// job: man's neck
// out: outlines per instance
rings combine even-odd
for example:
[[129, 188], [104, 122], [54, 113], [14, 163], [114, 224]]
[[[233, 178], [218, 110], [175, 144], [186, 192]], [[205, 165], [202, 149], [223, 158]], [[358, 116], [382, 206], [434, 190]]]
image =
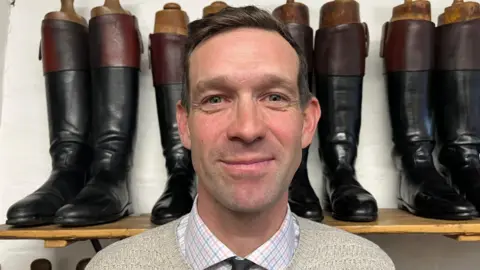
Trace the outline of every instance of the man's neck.
[[284, 194], [279, 202], [264, 211], [257, 213], [241, 213], [230, 211], [216, 201], [212, 200], [206, 196], [202, 197], [200, 193], [197, 200], [198, 214], [209, 229], [216, 237], [232, 251], [239, 256], [245, 257], [271, 238], [280, 228], [285, 218], [288, 207], [288, 193]]

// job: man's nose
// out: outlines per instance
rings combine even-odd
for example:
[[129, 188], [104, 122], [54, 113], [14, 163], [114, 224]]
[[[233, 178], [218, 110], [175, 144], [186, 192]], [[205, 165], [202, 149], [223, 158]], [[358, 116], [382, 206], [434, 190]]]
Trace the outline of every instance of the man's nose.
[[231, 120], [231, 123], [228, 129], [227, 134], [230, 140], [236, 140], [248, 144], [254, 143], [255, 141], [263, 139], [266, 133], [266, 126], [264, 120], [264, 116], [259, 104], [256, 104], [252, 99], [247, 101], [242, 101], [237, 103], [235, 108], [234, 119]]

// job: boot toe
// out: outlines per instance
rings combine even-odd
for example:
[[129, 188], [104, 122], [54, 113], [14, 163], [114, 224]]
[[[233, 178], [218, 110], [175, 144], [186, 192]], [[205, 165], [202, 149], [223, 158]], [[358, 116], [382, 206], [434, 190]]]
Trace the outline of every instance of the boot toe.
[[152, 210], [151, 215], [151, 222], [157, 225], [162, 225], [168, 223], [181, 217], [187, 214], [191, 211], [193, 204], [194, 198], [189, 193], [185, 192], [177, 192], [175, 195], [171, 193], [164, 193], [155, 204]]
[[367, 222], [376, 220], [378, 213], [378, 208], [377, 203], [375, 199], [370, 193], [363, 189], [359, 187], [353, 187], [348, 190], [343, 190], [338, 197], [333, 200], [332, 207], [332, 215], [335, 219], [347, 221], [362, 222]]
[[7, 220], [5, 224], [19, 226], [28, 226], [43, 225], [52, 223], [56, 211], [63, 205], [63, 201], [50, 195], [47, 193], [33, 193], [12, 205], [7, 212]]

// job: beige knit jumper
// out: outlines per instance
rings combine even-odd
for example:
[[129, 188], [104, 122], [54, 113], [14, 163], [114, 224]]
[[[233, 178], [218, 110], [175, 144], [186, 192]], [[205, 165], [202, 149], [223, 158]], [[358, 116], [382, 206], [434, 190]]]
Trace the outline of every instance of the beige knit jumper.
[[[395, 266], [389, 256], [374, 243], [354, 234], [332, 227], [296, 216], [299, 223], [300, 233], [299, 243], [291, 263], [287, 269], [298, 270], [308, 269], [315, 270], [394, 270]], [[180, 219], [158, 227], [115, 243], [105, 248], [94, 256], [86, 268], [87, 270], [186, 270], [191, 268], [183, 257], [176, 236], [176, 229]]]

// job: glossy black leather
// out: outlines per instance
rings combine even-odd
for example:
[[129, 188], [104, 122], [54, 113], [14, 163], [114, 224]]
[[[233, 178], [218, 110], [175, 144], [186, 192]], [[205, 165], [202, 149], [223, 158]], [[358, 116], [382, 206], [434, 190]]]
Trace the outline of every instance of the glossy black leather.
[[315, 221], [320, 222], [324, 220], [323, 212], [321, 207], [320, 202], [313, 189], [310, 183], [308, 175], [307, 164], [309, 151], [309, 147], [302, 150], [302, 160], [300, 165], [295, 174], [289, 187], [289, 204], [291, 211], [299, 216]]
[[327, 208], [332, 212], [332, 216], [336, 219], [348, 221], [371, 221], [376, 219], [378, 210], [376, 200], [357, 180], [355, 166], [361, 121], [362, 92], [363, 76], [328, 76], [317, 74], [316, 79], [317, 95], [322, 111], [322, 116], [319, 121], [318, 130], [320, 146], [319, 151], [320, 157], [324, 163], [324, 171], [325, 189], [328, 201]]
[[59, 71], [45, 74], [45, 83], [49, 125], [50, 147], [50, 153], [52, 161], [52, 170], [48, 180], [32, 193], [14, 204], [7, 210], [7, 224], [19, 226], [32, 226], [52, 223], [55, 213], [59, 208], [73, 200], [80, 190], [84, 187], [87, 177], [88, 166], [91, 161], [91, 151], [87, 141], [90, 130], [90, 95], [89, 91], [90, 81], [89, 71]]
[[189, 151], [183, 147], [180, 137], [176, 120], [176, 104], [181, 98], [181, 92], [184, 84], [179, 83], [175, 84], [166, 84], [155, 86], [156, 94], [157, 108], [163, 152], [166, 162], [165, 166], [167, 170], [168, 179], [163, 193], [154, 205], [151, 216], [151, 220], [153, 224], [161, 225], [176, 219], [190, 212], [196, 194], [195, 175]]
[[441, 147], [439, 153], [439, 163], [443, 165], [448, 171], [452, 182], [467, 199], [476, 206], [477, 211], [480, 211], [480, 159], [479, 155], [480, 143], [480, 71], [475, 70], [457, 71], [435, 71], [436, 92], [437, 90], [436, 100], [438, 131], [438, 136]]
[[127, 179], [131, 165], [131, 155], [133, 148], [133, 138], [136, 130], [139, 78], [138, 69], [123, 67], [92, 68], [92, 113], [93, 125], [92, 129], [94, 152], [93, 162], [91, 168], [91, 176], [86, 186], [71, 203], [61, 208], [56, 214], [55, 223], [63, 225], [76, 226], [82, 226], [113, 222], [131, 213], [131, 206], [127, 183]]
[[390, 117], [392, 128], [393, 141], [395, 145], [394, 153], [400, 173], [400, 181], [398, 201], [399, 207], [417, 215], [429, 218], [458, 220], [471, 218], [476, 214], [474, 206], [457, 193], [444, 176], [440, 174], [434, 164], [432, 152], [436, 144], [434, 136], [435, 124], [433, 116], [434, 110], [433, 95], [438, 94], [431, 89], [431, 83], [432, 75], [430, 71], [400, 71], [398, 72], [388, 72], [386, 76], [388, 94]]

